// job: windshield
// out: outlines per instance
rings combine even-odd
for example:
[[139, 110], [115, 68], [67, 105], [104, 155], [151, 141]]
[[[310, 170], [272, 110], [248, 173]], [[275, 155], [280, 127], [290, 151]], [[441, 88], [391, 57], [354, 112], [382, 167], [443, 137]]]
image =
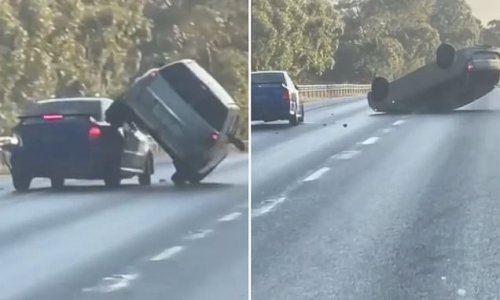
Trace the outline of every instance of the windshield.
[[[103, 113], [103, 108], [108, 107], [112, 100], [88, 100], [69, 99], [65, 100], [48, 100], [30, 104], [20, 116], [41, 116], [49, 114], [76, 115], [90, 115], [97, 121], [103, 121], [104, 114]], [[103, 101], [107, 102], [105, 105]]]
[[284, 74], [280, 72], [275, 72], [277, 73], [253, 73], [251, 77], [251, 80], [252, 84], [276, 84], [278, 83], [285, 84], [286, 82]]

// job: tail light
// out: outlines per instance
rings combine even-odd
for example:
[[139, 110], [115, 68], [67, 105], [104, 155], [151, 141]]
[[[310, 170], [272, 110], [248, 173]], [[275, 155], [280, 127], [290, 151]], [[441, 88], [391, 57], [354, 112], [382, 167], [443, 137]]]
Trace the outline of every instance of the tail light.
[[211, 134], [210, 139], [213, 143], [217, 142], [219, 140], [220, 136], [218, 133], [215, 132]]
[[57, 114], [50, 114], [46, 115], [43, 115], [43, 119], [46, 121], [58, 121], [63, 119], [63, 115]]
[[284, 89], [283, 91], [282, 98], [284, 101], [289, 102], [290, 100], [290, 94], [288, 89]]
[[472, 72], [474, 69], [474, 65], [471, 63], [470, 62], [467, 66], [467, 72]]
[[88, 132], [88, 136], [90, 140], [96, 140], [100, 138], [101, 134], [101, 129], [98, 127], [94, 127], [96, 126], [92, 127], [91, 127]]

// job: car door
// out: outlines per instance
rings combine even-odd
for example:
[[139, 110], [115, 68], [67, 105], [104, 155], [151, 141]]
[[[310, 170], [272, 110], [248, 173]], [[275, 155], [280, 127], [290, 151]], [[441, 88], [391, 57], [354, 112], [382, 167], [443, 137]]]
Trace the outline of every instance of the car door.
[[123, 136], [124, 140], [124, 148], [122, 156], [122, 163], [121, 168], [123, 171], [135, 173], [142, 173], [143, 169], [144, 169], [146, 157], [148, 152], [147, 143], [147, 139], [145, 135], [141, 132], [133, 122], [126, 122], [122, 127]]

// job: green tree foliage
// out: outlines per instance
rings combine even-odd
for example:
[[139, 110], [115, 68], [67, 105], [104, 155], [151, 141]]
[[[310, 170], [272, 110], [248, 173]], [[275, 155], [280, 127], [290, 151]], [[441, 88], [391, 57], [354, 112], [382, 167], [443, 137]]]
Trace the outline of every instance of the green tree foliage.
[[[339, 0], [331, 10], [325, 10], [328, 1], [253, 0], [252, 59], [254, 69], [283, 69], [291, 71], [295, 75], [299, 75], [303, 82], [352, 82], [369, 83], [374, 76], [385, 76], [392, 79], [409, 72], [435, 59], [435, 51], [441, 42], [448, 42], [460, 48], [478, 43], [481, 32], [478, 21], [464, 0]], [[317, 31], [316, 40], [321, 45], [330, 45], [329, 49], [323, 52], [314, 51], [316, 44], [312, 44], [306, 39], [298, 39], [302, 43], [293, 43], [291, 39], [283, 38], [306, 32], [303, 36], [309, 36], [313, 29]], [[311, 16], [322, 18], [326, 11], [336, 16], [331, 19], [330, 28], [321, 23], [310, 23], [311, 27], [304, 31], [305, 24]], [[487, 38], [492, 39], [496, 28], [493, 23], [485, 34]], [[292, 13], [297, 5], [306, 16]], [[311, 66], [309, 61], [317, 61]], [[311, 9], [303, 8], [307, 4]]]
[[4, 129], [14, 124], [16, 113], [29, 102], [54, 96], [99, 95], [113, 97], [120, 93], [135, 76], [157, 64], [183, 58], [192, 58], [197, 60], [213, 74], [230, 92], [242, 106], [242, 116], [246, 117], [248, 25], [248, 6], [246, 1], [237, 0], [18, 0], [0, 1], [0, 116], [0, 128]]
[[492, 20], [487, 24], [486, 28], [483, 29], [481, 35], [481, 39], [482, 43], [493, 46], [500, 47], [500, 20]]
[[254, 0], [252, 4], [252, 65], [255, 70], [272, 69], [285, 69], [295, 76], [306, 76], [310, 74], [320, 75], [334, 66], [335, 61], [333, 54], [337, 49], [339, 39], [342, 33], [342, 25], [339, 14], [334, 7], [331, 1], [327, 0], [310, 1], [306, 0]]

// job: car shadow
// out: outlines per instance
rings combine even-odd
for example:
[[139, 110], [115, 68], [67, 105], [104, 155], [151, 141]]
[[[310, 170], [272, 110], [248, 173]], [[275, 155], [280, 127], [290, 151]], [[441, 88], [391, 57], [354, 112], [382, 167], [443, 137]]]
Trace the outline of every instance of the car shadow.
[[166, 183], [153, 183], [149, 186], [143, 186], [136, 184], [123, 184], [119, 187], [115, 188], [110, 188], [103, 185], [71, 185], [69, 184], [62, 188], [57, 190], [53, 189], [49, 185], [45, 187], [41, 187], [31, 188], [29, 191], [23, 192], [12, 191], [12, 194], [19, 195], [24, 195], [34, 193], [69, 194], [76, 194], [83, 193], [87, 194], [96, 193], [115, 193], [126, 191], [132, 193], [150, 194], [153, 193], [166, 193], [174, 191], [177, 193], [191, 192], [196, 191], [209, 191], [221, 189], [226, 189], [235, 186], [235, 184], [210, 182], [202, 182], [198, 184], [187, 184], [183, 186], [176, 186], [168, 180]]
[[496, 110], [482, 109], [460, 109], [462, 110], [457, 110], [441, 112], [424, 112], [402, 113], [378, 113], [374, 112], [369, 114], [370, 117], [378, 117], [395, 116], [399, 116], [422, 115], [420, 116], [431, 115], [433, 116], [446, 115], [479, 114], [496, 114], [500, 113], [500, 111]]
[[285, 130], [290, 128], [294, 128], [288, 123], [259, 123], [255, 124], [252, 124], [251, 126], [251, 130], [256, 132], [259, 131], [266, 131], [281, 130]]

